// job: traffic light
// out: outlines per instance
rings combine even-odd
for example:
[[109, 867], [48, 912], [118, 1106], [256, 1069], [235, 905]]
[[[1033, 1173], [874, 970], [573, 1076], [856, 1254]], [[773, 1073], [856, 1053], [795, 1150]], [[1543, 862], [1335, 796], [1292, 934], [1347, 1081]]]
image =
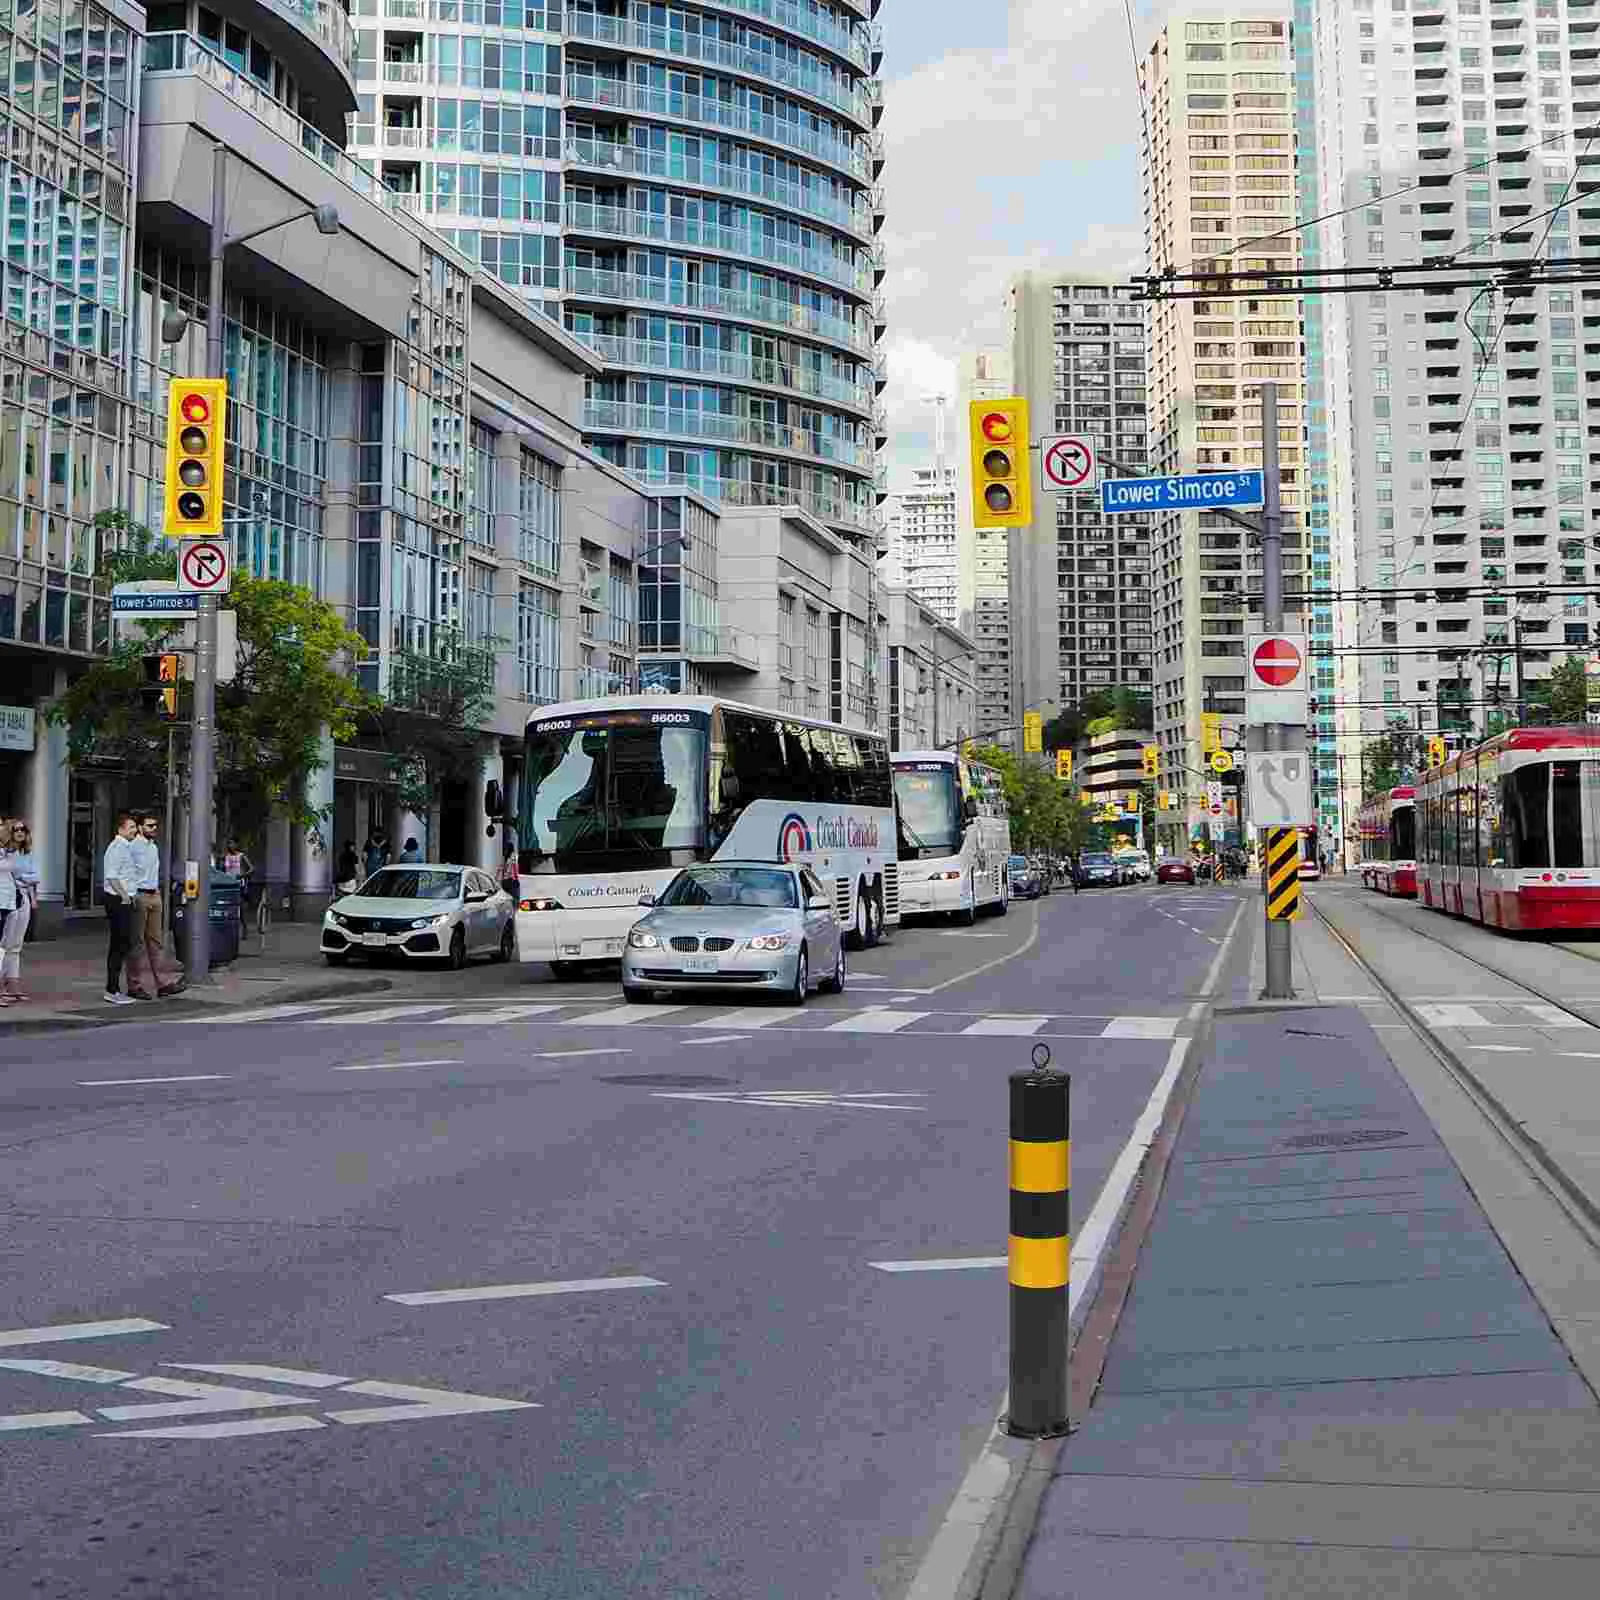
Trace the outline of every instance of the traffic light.
[[180, 661], [176, 653], [146, 655], [142, 659], [145, 683], [140, 692], [145, 709], [153, 711], [163, 720], [170, 721], [177, 718], [178, 685]]
[[216, 537], [223, 533], [223, 453], [227, 396], [227, 381], [219, 379], [173, 377], [169, 389], [164, 490], [165, 532], [173, 538]]
[[1147, 745], [1142, 747], [1142, 755], [1143, 775], [1148, 778], [1154, 778], [1158, 776], [1159, 770], [1159, 748], [1154, 745]]
[[1062, 781], [1070, 781], [1073, 775], [1073, 752], [1069, 749], [1057, 749], [1056, 754], [1056, 777]]
[[972, 481], [972, 506], [975, 529], [1022, 527], [1032, 522], [1028, 402], [1023, 397], [971, 402], [969, 416]]

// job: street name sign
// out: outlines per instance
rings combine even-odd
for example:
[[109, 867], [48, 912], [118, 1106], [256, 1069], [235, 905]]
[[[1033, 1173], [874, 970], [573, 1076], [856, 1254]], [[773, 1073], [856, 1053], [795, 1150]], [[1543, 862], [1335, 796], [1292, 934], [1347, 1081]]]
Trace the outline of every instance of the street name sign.
[[112, 591], [112, 612], [126, 616], [187, 616], [197, 612], [197, 595], [178, 592], [177, 581], [168, 579], [152, 579], [127, 582], [115, 585]]
[[1096, 472], [1096, 459], [1093, 439], [1085, 436], [1055, 436], [1044, 439], [1041, 454], [1041, 468], [1046, 492], [1062, 493], [1091, 489]]
[[1264, 479], [1260, 469], [1155, 478], [1106, 478], [1100, 484], [1102, 514], [1183, 510], [1228, 509], [1237, 510], [1260, 509], [1264, 504]]
[[1306, 634], [1252, 632], [1245, 635], [1246, 691], [1246, 713], [1248, 723], [1304, 725], [1308, 720], [1307, 692], [1308, 684]]
[[1251, 825], [1256, 828], [1312, 825], [1316, 819], [1312, 803], [1309, 759], [1304, 752], [1250, 752], [1246, 759]]

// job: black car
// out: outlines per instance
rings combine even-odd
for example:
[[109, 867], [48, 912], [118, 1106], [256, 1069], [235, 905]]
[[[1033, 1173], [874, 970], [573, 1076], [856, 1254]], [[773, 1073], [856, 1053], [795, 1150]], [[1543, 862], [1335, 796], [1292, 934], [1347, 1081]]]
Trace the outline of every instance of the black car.
[[1017, 899], [1036, 899], [1042, 894], [1042, 884], [1038, 872], [1021, 855], [1014, 855], [1009, 860], [1008, 867], [1010, 882], [1011, 897]]
[[1123, 881], [1123, 874], [1109, 853], [1092, 852], [1081, 855], [1077, 880], [1081, 888], [1101, 886], [1117, 886]]

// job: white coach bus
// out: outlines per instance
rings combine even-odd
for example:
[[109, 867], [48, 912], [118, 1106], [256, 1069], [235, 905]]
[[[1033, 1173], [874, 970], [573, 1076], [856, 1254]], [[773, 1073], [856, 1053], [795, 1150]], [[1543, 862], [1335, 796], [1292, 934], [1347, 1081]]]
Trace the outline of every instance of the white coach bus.
[[901, 909], [903, 915], [950, 913], [967, 926], [983, 911], [1005, 916], [1009, 905], [1010, 826], [1000, 773], [946, 751], [902, 751], [892, 755], [901, 870]]
[[864, 731], [705, 696], [645, 695], [545, 706], [528, 720], [518, 831], [520, 883], [516, 928], [520, 960], [548, 962], [560, 977], [587, 963], [618, 960], [644, 894], [658, 895], [681, 866], [712, 859], [803, 862], [833, 891], [837, 917], [853, 947], [870, 946], [901, 917], [891, 768], [886, 740]]

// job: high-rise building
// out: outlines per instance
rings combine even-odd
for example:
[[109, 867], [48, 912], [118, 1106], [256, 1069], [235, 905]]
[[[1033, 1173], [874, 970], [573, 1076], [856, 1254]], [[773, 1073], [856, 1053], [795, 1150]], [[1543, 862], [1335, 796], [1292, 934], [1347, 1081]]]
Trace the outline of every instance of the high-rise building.
[[[1033, 525], [1014, 533], [1008, 565], [1015, 697], [1022, 706], [1047, 714], [1095, 691], [1126, 687], [1148, 694], [1153, 680], [1151, 544], [1154, 514], [1101, 515], [1096, 483], [1073, 495], [1046, 493], [1036, 465]], [[1012, 354], [1017, 392], [1028, 400], [1034, 438], [1063, 433], [1093, 438], [1105, 474], [1117, 474], [1113, 461], [1142, 474], [1148, 462], [1144, 307], [1127, 284], [1062, 271], [1025, 274], [1011, 292]]]
[[[1509, 295], [1464, 289], [1332, 297], [1320, 308], [1332, 385], [1328, 444], [1343, 587], [1368, 594], [1340, 618], [1345, 654], [1339, 692], [1346, 735], [1390, 727], [1482, 733], [1515, 718], [1517, 678], [1533, 683], [1564, 653], [1584, 650], [1600, 608], [1584, 593], [1544, 598], [1539, 587], [1593, 584], [1600, 575], [1589, 533], [1600, 504], [1586, 432], [1585, 387], [1599, 375], [1586, 334], [1597, 303], [1582, 287], [1536, 285]], [[1353, 209], [1314, 230], [1325, 266], [1381, 266], [1451, 255], [1461, 262], [1591, 257], [1600, 245], [1586, 200], [1595, 118], [1593, 16], [1553, 0], [1461, 0], [1453, 6], [1419, 4], [1402, 13], [1357, 0], [1309, 6], [1317, 79], [1313, 154], [1319, 185], [1308, 211]], [[1356, 802], [1360, 766], [1346, 737], [1346, 814]]]
[[[1144, 175], [1147, 243], [1151, 270], [1201, 271], [1209, 264], [1240, 271], [1293, 267], [1299, 262], [1296, 217], [1295, 103], [1288, 0], [1273, 8], [1186, 9], [1167, 21], [1141, 67], [1150, 128]], [[1264, 293], [1244, 297], [1158, 300], [1149, 315], [1151, 465], [1157, 475], [1261, 465], [1260, 383], [1277, 383], [1286, 588], [1308, 587], [1304, 365], [1299, 303], [1293, 296]], [[1188, 833], [1212, 825], [1204, 809], [1200, 715], [1209, 710], [1222, 716], [1225, 742], [1240, 743], [1245, 707], [1244, 633], [1260, 621], [1260, 547], [1245, 529], [1216, 512], [1185, 512], [1157, 517], [1155, 529], [1155, 723], [1164, 779], [1183, 796]], [[1307, 615], [1291, 592], [1286, 626], [1299, 627]]]
[[883, 433], [875, 350], [882, 329], [881, 166], [878, 0], [723, 0], [667, 6], [629, 0], [367, 0], [358, 19], [356, 145], [393, 189], [473, 261], [556, 317], [604, 358], [606, 370], [588, 382], [586, 438], [603, 456], [652, 484], [687, 484], [724, 505], [798, 505], [846, 536], [872, 542], [878, 533], [876, 455]]
[[903, 587], [952, 627], [958, 619], [958, 585], [956, 475], [951, 466], [912, 469], [909, 483], [892, 493], [886, 503], [887, 553], [879, 570], [885, 581]]
[[1013, 394], [1013, 365], [1009, 347], [990, 347], [964, 352], [958, 363], [955, 458], [957, 534], [957, 594], [960, 626], [976, 644], [977, 727], [981, 734], [1002, 743], [1021, 743], [1012, 710], [1011, 627], [1008, 570], [1008, 534], [1006, 529], [976, 529], [973, 519], [971, 469], [967, 446], [969, 406], [973, 401], [1000, 398]]

